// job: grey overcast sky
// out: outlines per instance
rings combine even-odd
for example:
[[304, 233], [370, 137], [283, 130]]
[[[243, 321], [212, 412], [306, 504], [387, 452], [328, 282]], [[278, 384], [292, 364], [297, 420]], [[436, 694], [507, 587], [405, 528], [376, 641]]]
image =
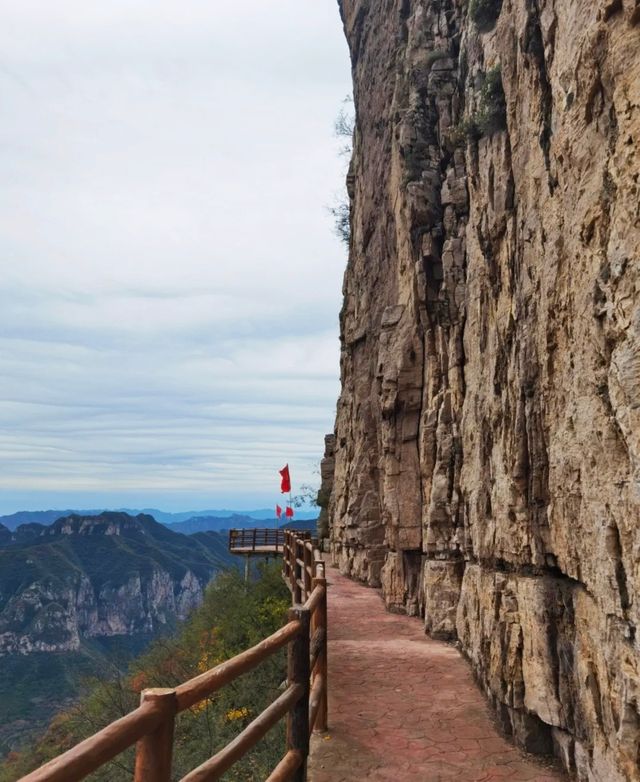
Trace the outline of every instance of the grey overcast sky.
[[270, 505], [278, 499], [277, 470], [288, 460], [294, 484], [314, 481], [324, 433], [332, 429], [338, 390], [338, 315], [345, 256], [326, 210], [342, 187], [344, 170], [332, 124], [350, 85], [348, 56], [335, 0], [108, 0], [0, 0], [0, 512], [54, 507], [153, 506], [169, 510]]

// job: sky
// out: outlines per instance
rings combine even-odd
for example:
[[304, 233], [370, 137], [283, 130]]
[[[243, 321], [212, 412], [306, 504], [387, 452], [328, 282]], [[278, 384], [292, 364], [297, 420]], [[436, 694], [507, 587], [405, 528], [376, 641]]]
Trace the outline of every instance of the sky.
[[75, 507], [159, 507], [167, 510], [266, 507], [278, 500], [278, 469], [289, 462], [295, 491], [303, 483], [317, 483], [324, 433], [332, 431], [339, 386], [338, 318], [346, 251], [334, 234], [328, 209], [344, 185], [344, 164], [332, 126], [350, 86], [348, 55], [335, 0], [245, 0], [242, 4], [211, 0], [57, 0], [0, 0], [0, 512]]

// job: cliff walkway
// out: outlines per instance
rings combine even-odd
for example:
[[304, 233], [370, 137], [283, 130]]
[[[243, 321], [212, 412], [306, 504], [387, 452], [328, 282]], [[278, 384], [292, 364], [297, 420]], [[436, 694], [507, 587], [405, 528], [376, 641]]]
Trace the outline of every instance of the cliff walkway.
[[[473, 681], [468, 667], [454, 647], [427, 639], [418, 620], [387, 613], [378, 594], [331, 571], [328, 585], [323, 560], [313, 541], [304, 533], [257, 530], [249, 535], [235, 530], [230, 536], [230, 550], [245, 556], [256, 554], [282, 555], [282, 574], [291, 591], [293, 607], [284, 626], [259, 644], [173, 688], [143, 690], [139, 707], [30, 774], [21, 782], [77, 782], [131, 747], [136, 746], [134, 782], [171, 782], [175, 719], [179, 713], [198, 704], [284, 648], [288, 651], [287, 682], [283, 693], [221, 750], [182, 778], [182, 782], [215, 782], [284, 718], [288, 722], [285, 753], [266, 782], [353, 782], [365, 778], [371, 782], [435, 782], [455, 779], [465, 782], [512, 780], [550, 782], [564, 778], [551, 767], [546, 767], [525, 755], [498, 734], [482, 696]], [[309, 759], [310, 734], [315, 730]]]
[[520, 751], [498, 733], [483, 697], [474, 682], [467, 664], [453, 647], [427, 638], [419, 621], [387, 612], [378, 594], [347, 579], [334, 570], [328, 570], [329, 674], [329, 733], [313, 736], [309, 770], [309, 782], [352, 782], [363, 779], [373, 782], [436, 782], [455, 779], [464, 782], [520, 780], [531, 782], [549, 782], [565, 779], [553, 767], [545, 766]]

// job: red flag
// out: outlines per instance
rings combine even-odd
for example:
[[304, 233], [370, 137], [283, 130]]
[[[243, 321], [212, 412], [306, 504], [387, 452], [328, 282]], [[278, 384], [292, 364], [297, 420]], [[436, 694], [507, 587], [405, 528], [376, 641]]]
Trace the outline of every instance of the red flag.
[[282, 508], [278, 505], [276, 505], [276, 515], [279, 520], [282, 516]]
[[292, 508], [291, 507], [287, 507], [286, 510], [286, 517], [289, 518], [293, 518], [294, 514], [294, 512]]
[[282, 479], [281, 482], [281, 493], [289, 493], [291, 490], [291, 484], [288, 463], [283, 469], [279, 471]]

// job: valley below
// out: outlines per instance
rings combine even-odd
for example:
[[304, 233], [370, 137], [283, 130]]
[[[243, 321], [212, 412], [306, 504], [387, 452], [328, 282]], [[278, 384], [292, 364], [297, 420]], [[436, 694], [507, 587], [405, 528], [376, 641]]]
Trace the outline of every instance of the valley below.
[[94, 516], [69, 515], [48, 525], [35, 523], [19, 525], [14, 531], [0, 525], [0, 751], [3, 755], [21, 745], [45, 725], [57, 711], [72, 703], [88, 678], [120, 675], [132, 658], [142, 652], [152, 640], [170, 634], [203, 600], [206, 585], [221, 572], [235, 568], [237, 564], [228, 551], [226, 534], [208, 530], [190, 534], [175, 532], [145, 513], [134, 516], [121, 512], [104, 512]]

